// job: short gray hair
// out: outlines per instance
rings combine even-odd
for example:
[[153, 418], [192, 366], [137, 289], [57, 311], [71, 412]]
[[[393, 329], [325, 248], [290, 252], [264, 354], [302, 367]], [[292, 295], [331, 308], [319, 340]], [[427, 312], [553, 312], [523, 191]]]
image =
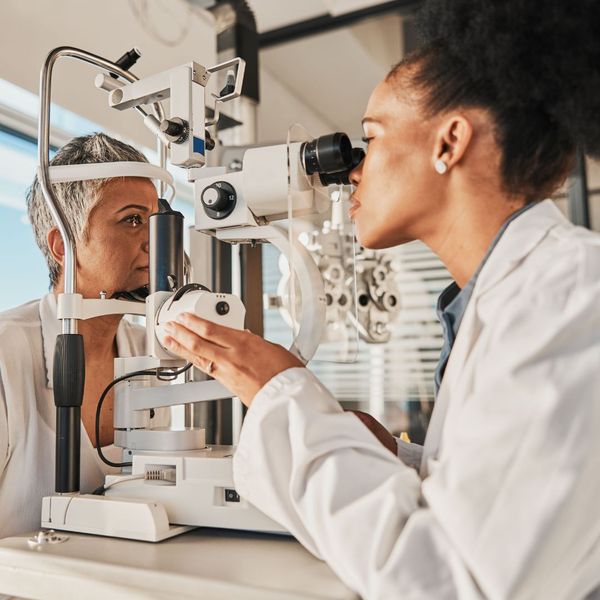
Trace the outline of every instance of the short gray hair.
[[[123, 161], [148, 162], [145, 156], [133, 147], [101, 132], [74, 138], [62, 147], [50, 161], [50, 165], [67, 165], [101, 163]], [[67, 182], [53, 184], [53, 191], [77, 242], [85, 239], [87, 220], [92, 209], [100, 199], [100, 191], [111, 179], [96, 179], [92, 180]], [[54, 259], [50, 251], [47, 240], [48, 232], [56, 225], [45, 200], [36, 174], [32, 184], [27, 193], [27, 204], [28, 216], [33, 228], [36, 241], [47, 262], [51, 288], [57, 285], [61, 272], [61, 267]]]

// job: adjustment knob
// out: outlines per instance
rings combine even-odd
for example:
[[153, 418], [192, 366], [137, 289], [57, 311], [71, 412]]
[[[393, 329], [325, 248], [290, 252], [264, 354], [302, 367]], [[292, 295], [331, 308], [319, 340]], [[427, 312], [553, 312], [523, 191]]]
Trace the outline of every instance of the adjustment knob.
[[175, 118], [162, 120], [159, 125], [159, 129], [170, 142], [177, 144], [183, 143], [188, 140], [189, 132], [189, 126], [187, 122], [177, 117], [173, 117]]
[[215, 219], [222, 219], [229, 215], [235, 207], [237, 196], [234, 188], [228, 182], [218, 181], [204, 189], [201, 196], [202, 203], [208, 216]]

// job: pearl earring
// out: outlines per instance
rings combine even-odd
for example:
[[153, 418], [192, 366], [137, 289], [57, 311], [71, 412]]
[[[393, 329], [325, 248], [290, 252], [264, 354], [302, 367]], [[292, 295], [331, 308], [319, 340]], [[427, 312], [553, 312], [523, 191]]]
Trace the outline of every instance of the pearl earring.
[[441, 175], [445, 174], [447, 172], [448, 166], [442, 159], [437, 159], [435, 162], [434, 167], [437, 173]]

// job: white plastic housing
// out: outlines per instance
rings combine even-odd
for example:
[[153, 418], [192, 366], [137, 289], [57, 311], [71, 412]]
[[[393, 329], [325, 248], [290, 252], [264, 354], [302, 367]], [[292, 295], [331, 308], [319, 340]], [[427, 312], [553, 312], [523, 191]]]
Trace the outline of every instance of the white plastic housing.
[[[329, 203], [317, 176], [308, 177], [305, 173], [300, 160], [301, 143], [294, 143], [289, 146], [290, 152], [288, 169], [288, 146], [285, 144], [248, 149], [244, 154], [242, 171], [196, 179], [194, 183], [195, 207], [195, 230], [203, 231], [256, 224], [256, 218], [262, 218], [268, 222], [288, 217], [289, 190], [291, 194], [292, 213], [294, 217], [321, 212]], [[204, 190], [219, 181], [225, 181], [235, 189], [237, 200], [233, 212], [224, 219], [213, 219], [205, 212], [202, 197]], [[288, 170], [290, 179], [288, 185]]]
[[109, 95], [109, 105], [113, 108], [122, 110], [159, 101], [170, 99], [170, 116], [179, 118], [188, 124], [187, 136], [179, 143], [171, 143], [170, 148], [170, 164], [186, 168], [199, 167], [205, 164], [204, 126], [205, 122], [205, 86], [208, 82], [209, 74], [203, 65], [191, 62], [122, 86], [111, 91]]
[[169, 451], [186, 451], [206, 448], [205, 435], [205, 430], [200, 428], [191, 428], [180, 430], [172, 430], [168, 428], [155, 428], [153, 429], [145, 429], [125, 430], [115, 429], [114, 436], [114, 446], [125, 448], [136, 451], [138, 450]]
[[[173, 302], [169, 299], [163, 302], [158, 310], [155, 320], [155, 334], [162, 350], [169, 356], [176, 357], [165, 347], [164, 339], [167, 334], [163, 326], [168, 322], [176, 320], [182, 313], [189, 312], [205, 319], [224, 326], [240, 330], [244, 328], [245, 314], [245, 308], [242, 302], [238, 297], [231, 294], [214, 293], [207, 291], [192, 291], [185, 294], [179, 299]], [[228, 306], [225, 315], [218, 307]]]
[[188, 531], [192, 527], [178, 526], [171, 526], [164, 506], [152, 500], [121, 498], [109, 498], [105, 496], [90, 495], [64, 496], [43, 497], [42, 504], [41, 526], [47, 528], [145, 541], [156, 542]]
[[106, 493], [112, 498], [133, 498], [155, 500], [165, 507], [170, 523], [176, 524], [278, 533], [285, 533], [286, 530], [244, 499], [228, 500], [235, 491], [233, 480], [232, 460], [235, 448], [231, 446], [210, 446], [205, 449], [191, 452], [157, 453], [158, 452], [136, 453], [133, 457], [132, 475], [143, 474], [148, 470], [157, 470], [161, 468], [175, 470], [175, 484], [167, 484], [163, 481], [133, 480], [124, 482], [125, 476], [107, 476], [105, 484], [110, 484], [121, 479], [123, 482], [109, 488]]

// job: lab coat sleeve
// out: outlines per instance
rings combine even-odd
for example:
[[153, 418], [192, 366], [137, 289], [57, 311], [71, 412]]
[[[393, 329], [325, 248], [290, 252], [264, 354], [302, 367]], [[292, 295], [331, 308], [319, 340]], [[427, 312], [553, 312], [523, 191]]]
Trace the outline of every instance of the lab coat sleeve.
[[[345, 412], [331, 395], [307, 369], [289, 369], [271, 380], [259, 393], [248, 411], [234, 459], [234, 480], [239, 493], [285, 527], [312, 553], [326, 560], [346, 583], [366, 598], [389, 598], [390, 585], [398, 583], [396, 569], [405, 551], [398, 548], [399, 538], [409, 516], [418, 510], [421, 482], [417, 473], [391, 454], [353, 414]], [[425, 555], [425, 562], [421, 562], [422, 571], [430, 558]]]
[[418, 444], [407, 442], [397, 437], [395, 438], [397, 445], [397, 456], [404, 464], [417, 470], [417, 472], [420, 468], [423, 452], [423, 446]]
[[[573, 581], [582, 581], [577, 572], [583, 558], [599, 542], [600, 452], [600, 378], [598, 290], [562, 303], [541, 298], [538, 305], [527, 305], [500, 314], [479, 365], [474, 386], [458, 414], [449, 447], [422, 486], [416, 472], [391, 455], [353, 415], [344, 414], [339, 405], [307, 369], [291, 369], [275, 377], [258, 394], [248, 412], [234, 459], [234, 478], [240, 494], [283, 525], [313, 553], [325, 559], [342, 580], [366, 599], [395, 598], [443, 599], [448, 598], [560, 598], [583, 597], [573, 594]], [[582, 586], [599, 577], [600, 569], [594, 569]]]

